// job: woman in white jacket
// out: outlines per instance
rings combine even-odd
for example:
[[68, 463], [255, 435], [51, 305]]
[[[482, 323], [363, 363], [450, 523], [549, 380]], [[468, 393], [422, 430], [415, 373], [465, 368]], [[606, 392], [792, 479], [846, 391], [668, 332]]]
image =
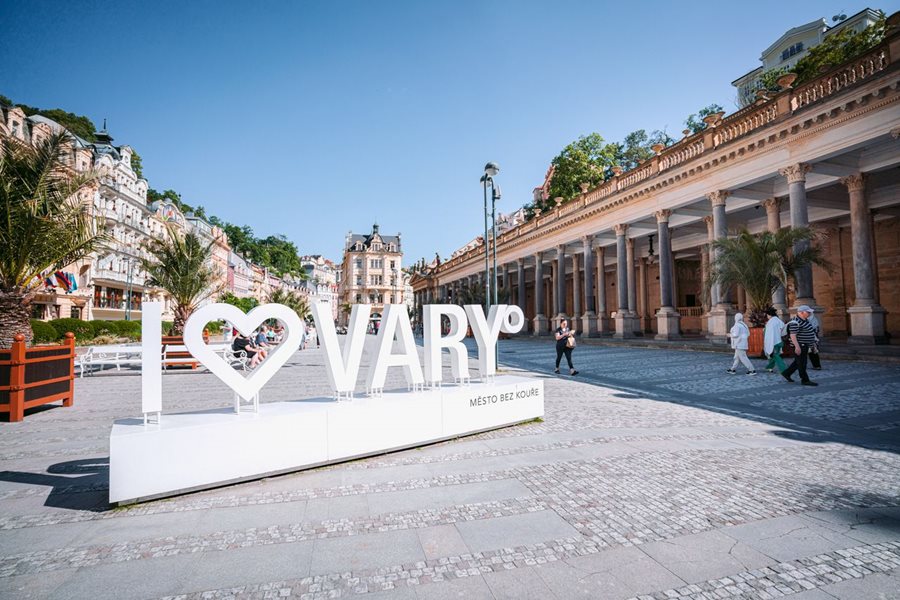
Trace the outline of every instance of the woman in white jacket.
[[777, 315], [777, 310], [771, 307], [766, 310], [767, 318], [764, 334], [764, 352], [770, 358], [766, 366], [766, 371], [773, 372], [773, 368], [777, 366], [779, 374], [787, 368], [781, 357], [782, 345], [783, 347], [782, 337], [784, 326], [783, 322]]
[[748, 326], [744, 323], [742, 314], [736, 312], [734, 326], [730, 329], [731, 346], [735, 350], [733, 363], [731, 368], [726, 371], [730, 374], [735, 374], [739, 362], [743, 364], [748, 370], [747, 375], [756, 375], [756, 371], [753, 365], [747, 356], [748, 343], [750, 334]]

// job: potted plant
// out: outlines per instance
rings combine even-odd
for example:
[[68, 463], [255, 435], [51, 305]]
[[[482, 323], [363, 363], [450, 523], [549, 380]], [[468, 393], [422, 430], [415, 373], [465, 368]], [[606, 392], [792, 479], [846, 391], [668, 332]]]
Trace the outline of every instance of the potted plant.
[[751, 328], [749, 355], [762, 355], [763, 330], [766, 320], [765, 310], [772, 306], [772, 296], [780, 286], [786, 287], [794, 280], [796, 272], [803, 267], [815, 265], [828, 269], [829, 265], [818, 242], [821, 234], [809, 228], [787, 228], [774, 232], [765, 231], [754, 235], [744, 228], [735, 236], [717, 240], [712, 243], [717, 255], [712, 262], [709, 284], [717, 283], [724, 289], [738, 284], [745, 289], [749, 308], [746, 320]]

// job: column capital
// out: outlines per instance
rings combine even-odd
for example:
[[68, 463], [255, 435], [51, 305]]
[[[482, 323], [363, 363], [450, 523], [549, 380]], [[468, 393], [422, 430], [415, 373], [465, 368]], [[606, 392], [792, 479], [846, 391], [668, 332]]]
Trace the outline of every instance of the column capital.
[[586, 249], [590, 249], [593, 243], [594, 237], [594, 235], [585, 235], [581, 237], [581, 240]]
[[626, 244], [628, 248], [633, 249], [634, 247], [635, 239], [633, 238], [627, 238], [626, 240]]
[[556, 247], [557, 252], [560, 254], [565, 254], [566, 250], [566, 244], [558, 244]]
[[523, 257], [519, 257], [516, 262], [520, 266], [524, 266], [525, 264], [525, 258]]
[[811, 170], [811, 166], [808, 164], [802, 163], [798, 163], [781, 169], [778, 171], [780, 175], [784, 176], [787, 180], [789, 184], [793, 183], [804, 182], [806, 181], [806, 174]]
[[763, 200], [760, 204], [765, 208], [767, 212], [781, 209], [780, 208], [783, 201], [779, 198], [774, 197]]
[[717, 190], [707, 194], [707, 198], [711, 201], [713, 207], [718, 206], [724, 206], [726, 199], [731, 193], [730, 191], [726, 190]]
[[900, 127], [895, 127], [897, 128], [892, 129], [890, 133], [891, 136], [895, 139], [900, 139]]
[[668, 209], [661, 209], [654, 213], [658, 223], [666, 223], [669, 221], [669, 217], [672, 215], [673, 211]]
[[536, 261], [538, 263], [542, 261], [543, 257], [543, 251], [539, 251], [534, 253], [534, 257]]
[[614, 230], [617, 236], [625, 236], [628, 230], [628, 224], [618, 224], [614, 226]]
[[865, 189], [866, 174], [862, 173], [857, 173], [843, 178], [839, 181], [847, 187], [849, 192], [861, 191]]

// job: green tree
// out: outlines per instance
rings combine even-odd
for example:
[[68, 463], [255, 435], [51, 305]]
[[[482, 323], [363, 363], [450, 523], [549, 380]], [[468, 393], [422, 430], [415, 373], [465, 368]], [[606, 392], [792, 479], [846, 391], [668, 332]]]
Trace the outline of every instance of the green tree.
[[132, 149], [131, 161], [131, 166], [136, 176], [140, 179], [144, 179], [143, 173], [142, 162], [142, 158], [137, 152]]
[[310, 321], [312, 317], [310, 306], [307, 298], [299, 293], [294, 291], [283, 289], [277, 289], [270, 294], [269, 301], [271, 303], [282, 304], [293, 310], [300, 318], [306, 321]]
[[250, 311], [254, 308], [259, 305], [258, 301], [252, 297], [239, 298], [230, 292], [226, 292], [219, 297], [219, 302], [229, 304], [237, 307], [246, 313]]
[[725, 111], [719, 104], [713, 103], [699, 110], [698, 113], [692, 114], [688, 116], [684, 123], [685, 127], [695, 134], [706, 129], [707, 125], [703, 120], [704, 117], [720, 112]]
[[586, 183], [591, 187], [595, 187], [607, 177], [615, 163], [618, 145], [607, 143], [601, 135], [595, 132], [587, 136], [582, 136], [565, 147], [551, 162], [555, 169], [550, 185], [548, 200], [540, 202], [539, 207], [545, 210], [554, 206], [553, 198], [561, 197], [568, 201], [581, 193], [581, 184]]
[[658, 143], [667, 147], [675, 143], [675, 139], [670, 136], [664, 131], [656, 130], [649, 134], [642, 128], [628, 134], [621, 143], [617, 144], [616, 163], [624, 169], [629, 170], [637, 167], [640, 163], [649, 159], [656, 155], [651, 147]]
[[148, 282], [150, 286], [161, 288], [170, 294], [175, 302], [173, 328], [177, 335], [182, 333], [186, 320], [202, 301], [212, 296], [218, 296], [222, 290], [214, 286], [217, 274], [210, 262], [214, 241], [204, 245], [197, 235], [191, 232], [184, 234], [171, 226], [167, 228], [167, 239], [154, 239], [148, 245], [147, 249], [152, 258], [142, 260], [142, 265], [149, 277]]
[[106, 238], [102, 223], [91, 216], [89, 205], [77, 196], [93, 180], [93, 174], [77, 174], [64, 166], [65, 146], [71, 137], [67, 132], [52, 135], [36, 146], [25, 145], [12, 138], [3, 139], [0, 154], [0, 348], [10, 348], [16, 334], [25, 334], [26, 342], [31, 343], [33, 335], [29, 319], [31, 303], [42, 282], [43, 272], [61, 268], [83, 258], [101, 246]]
[[[828, 269], [830, 266], [819, 243], [820, 234], [810, 228], [785, 228], [773, 233], [766, 231], [754, 235], [744, 228], [735, 236], [713, 241], [713, 247], [718, 253], [712, 262], [709, 284], [718, 283], [724, 288], [739, 284], [745, 289], [750, 309], [749, 319], [757, 326], [765, 323], [765, 310], [770, 307], [773, 293], [782, 285], [786, 288], [790, 282], [796, 283], [796, 272], [803, 267], [815, 265]], [[802, 249], [795, 252], [795, 246]]]
[[859, 33], [848, 27], [843, 29], [837, 33], [827, 36], [822, 43], [810, 49], [806, 56], [799, 60], [792, 70], [799, 75], [794, 85], [799, 85], [820, 76], [822, 70], [827, 70], [850, 60], [864, 53], [873, 48], [884, 40], [886, 25], [885, 12], [879, 11], [879, 18]]

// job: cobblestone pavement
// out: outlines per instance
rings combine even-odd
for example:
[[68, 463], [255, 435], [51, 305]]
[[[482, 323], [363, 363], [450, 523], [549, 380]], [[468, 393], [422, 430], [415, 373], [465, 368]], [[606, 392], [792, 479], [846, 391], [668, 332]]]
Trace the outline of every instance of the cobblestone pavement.
[[[729, 357], [708, 353], [582, 345], [574, 351], [578, 377], [552, 375], [553, 342], [528, 339], [501, 342], [502, 368], [545, 378], [546, 412], [544, 420], [402, 452], [120, 508], [108, 507], [108, 436], [113, 419], [139, 415], [139, 378], [135, 372], [104, 373], [76, 381], [76, 406], [36, 411], [21, 423], [0, 423], [0, 598], [364, 598], [372, 600], [450, 598], [599, 598], [603, 599], [726, 598], [900, 598], [900, 370], [895, 365], [833, 361], [812, 374], [820, 387], [791, 386], [776, 375], [728, 375]], [[263, 402], [328, 394], [321, 352], [309, 350], [298, 353], [263, 391]], [[164, 375], [165, 411], [172, 412], [230, 405], [228, 390], [208, 372], [170, 373]], [[400, 386], [399, 373], [392, 373], [388, 385]]]

